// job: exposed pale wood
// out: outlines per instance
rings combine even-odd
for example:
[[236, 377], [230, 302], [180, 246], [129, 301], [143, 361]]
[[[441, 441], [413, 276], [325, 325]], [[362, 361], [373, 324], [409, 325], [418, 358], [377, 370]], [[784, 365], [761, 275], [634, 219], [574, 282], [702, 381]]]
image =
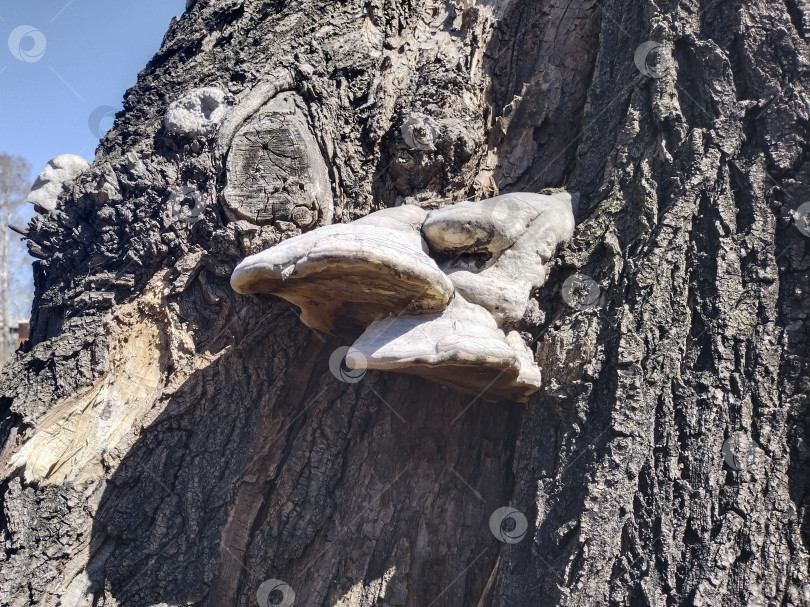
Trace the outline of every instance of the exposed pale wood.
[[223, 196], [227, 208], [234, 217], [262, 225], [278, 222], [292, 222], [300, 228], [307, 229], [328, 221], [332, 213], [332, 194], [325, 163], [315, 140], [309, 131], [306, 120], [293, 93], [283, 93], [267, 103], [237, 131], [228, 152], [227, 169], [227, 184]]

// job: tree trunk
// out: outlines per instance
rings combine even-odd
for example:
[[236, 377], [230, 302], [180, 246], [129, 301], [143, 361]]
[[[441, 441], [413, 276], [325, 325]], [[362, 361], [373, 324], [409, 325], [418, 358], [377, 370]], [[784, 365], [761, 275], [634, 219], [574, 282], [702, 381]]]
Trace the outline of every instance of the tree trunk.
[[[809, 7], [803, 1], [525, 0], [309, 0], [192, 0], [126, 98], [124, 111], [102, 143], [93, 170], [74, 183], [57, 212], [32, 222], [29, 245], [38, 256], [32, 338], [6, 367], [0, 383], [2, 494], [0, 604], [77, 606], [292, 605], [323, 606], [810, 605], [810, 509], [808, 381], [809, 244], [799, 207], [810, 199]], [[289, 218], [250, 221], [227, 211], [227, 143], [169, 133], [162, 122], [170, 102], [202, 85], [219, 85], [237, 108], [252, 108], [285, 91], [295, 95], [327, 169], [337, 223], [404, 202], [430, 207], [507, 192], [563, 187], [581, 194], [575, 238], [563, 249], [537, 299], [540, 312], [530, 327], [545, 387], [526, 404], [485, 402], [410, 376], [370, 371], [357, 383], [340, 382], [330, 371], [329, 355], [348, 341], [308, 330], [291, 305], [272, 296], [239, 296], [229, 288], [229, 274], [240, 260], [304, 229]], [[433, 151], [409, 149], [400, 128], [413, 115], [446, 122]], [[500, 542], [490, 530], [490, 516], [507, 505], [526, 515], [527, 535]], [[567, 305], [561, 285], [576, 272], [599, 284], [597, 305]], [[187, 207], [203, 203], [199, 218]]]

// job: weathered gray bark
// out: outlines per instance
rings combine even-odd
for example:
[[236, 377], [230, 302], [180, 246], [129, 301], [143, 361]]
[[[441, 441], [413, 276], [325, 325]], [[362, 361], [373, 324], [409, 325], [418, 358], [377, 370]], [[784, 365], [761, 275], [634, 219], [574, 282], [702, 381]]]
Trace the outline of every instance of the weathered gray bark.
[[[797, 1], [509, 0], [196, 1], [192, 1], [126, 98], [125, 110], [103, 142], [96, 169], [67, 196], [62, 210], [30, 226], [31, 251], [38, 256], [32, 338], [2, 375], [2, 533], [0, 605], [253, 605], [263, 580], [282, 579], [297, 592], [296, 605], [518, 606], [539, 605], [808, 605], [810, 522], [808, 378], [809, 240], [796, 227], [792, 212], [809, 199], [808, 6]], [[318, 335], [302, 325], [290, 305], [272, 297], [243, 297], [231, 292], [227, 278], [238, 260], [302, 229], [294, 221], [235, 221], [224, 213], [225, 159], [213, 142], [192, 144], [161, 129], [167, 105], [191, 88], [217, 82], [237, 98], [284, 71], [290, 81], [264, 88], [296, 92], [328, 169], [338, 222], [404, 201], [435, 204], [501, 192], [563, 186], [582, 193], [578, 230], [537, 299], [541, 311], [524, 327], [536, 340], [546, 387], [526, 405], [474, 401], [417, 378], [369, 372], [358, 384], [341, 383], [328, 371], [329, 354], [347, 340]], [[408, 150], [399, 128], [415, 112], [445, 121], [434, 151]], [[492, 511], [509, 504], [526, 514], [530, 532], [518, 543], [500, 544], [487, 528]], [[575, 271], [591, 276], [603, 289], [600, 305], [582, 311], [564, 304], [559, 287]], [[671, 58], [659, 79], [643, 75], [634, 64], [634, 52], [645, 40], [659, 41]], [[204, 216], [194, 224], [167, 220], [166, 202], [189, 196], [191, 187], [208, 203]], [[724, 462], [722, 446], [736, 432], [757, 441], [754, 462], [736, 470]]]

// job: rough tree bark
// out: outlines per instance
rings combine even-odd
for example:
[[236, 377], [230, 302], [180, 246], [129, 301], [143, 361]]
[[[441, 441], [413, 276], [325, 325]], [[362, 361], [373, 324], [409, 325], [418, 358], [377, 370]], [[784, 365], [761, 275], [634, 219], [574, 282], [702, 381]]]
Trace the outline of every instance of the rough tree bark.
[[[796, 209], [810, 199], [809, 9], [802, 0], [604, 0], [307, 0], [190, 0], [186, 15], [173, 22], [161, 49], [126, 96], [125, 109], [101, 145], [92, 174], [79, 178], [56, 213], [31, 223], [29, 247], [38, 258], [32, 337], [2, 373], [0, 605], [85, 606], [254, 605], [262, 581], [283, 580], [307, 606], [808, 605], [810, 532], [808, 374], [809, 240], [797, 227]], [[345, 222], [403, 201], [432, 206], [503, 192], [561, 187], [580, 192], [579, 225], [537, 298], [540, 312], [527, 321], [546, 385], [527, 405], [475, 401], [414, 377], [370, 372], [359, 383], [341, 383], [328, 371], [329, 354], [346, 340], [315, 334], [300, 323], [292, 306], [272, 296], [237, 296], [228, 286], [229, 273], [242, 258], [301, 231], [294, 221], [237, 221], [224, 213], [225, 161], [212, 141], [193, 142], [166, 132], [161, 121], [169, 104], [191, 88], [218, 83], [238, 101], [258, 85], [295, 92], [327, 167], [335, 206], [334, 221]], [[529, 533], [518, 543], [499, 543], [488, 529], [491, 512], [508, 504], [527, 515]], [[411, 150], [399, 127], [415, 113], [446, 121], [433, 150]], [[598, 306], [566, 306], [559, 289], [575, 271], [590, 276], [602, 289]], [[172, 222], [165, 208], [193, 191], [206, 205], [200, 221]], [[756, 442], [744, 466], [725, 462], [722, 445], [734, 435]], [[650, 69], [635, 66], [636, 49], [649, 39], [662, 44]]]

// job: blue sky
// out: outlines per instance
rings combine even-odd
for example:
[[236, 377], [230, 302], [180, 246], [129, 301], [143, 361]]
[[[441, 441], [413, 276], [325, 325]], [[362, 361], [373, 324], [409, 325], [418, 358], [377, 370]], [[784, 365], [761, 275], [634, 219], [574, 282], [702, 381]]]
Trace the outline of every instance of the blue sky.
[[[32, 166], [31, 182], [52, 156], [65, 153], [80, 154], [92, 162], [99, 137], [111, 126], [114, 112], [121, 109], [124, 92], [136, 82], [138, 73], [159, 48], [172, 18], [181, 15], [185, 8], [185, 0], [140, 0], [125, 2], [121, 0], [0, 0], [0, 152], [24, 157]], [[31, 266], [16, 268], [14, 280], [30, 284]], [[11, 313], [27, 316], [30, 305], [29, 301], [16, 303]], [[12, 222], [23, 226], [33, 211], [30, 204]]]
[[[101, 107], [120, 109], [124, 91], [135, 83], [139, 71], [159, 48], [172, 17], [182, 15], [186, 0], [141, 0], [126, 2], [119, 0], [0, 0], [0, 151], [25, 157], [31, 163], [35, 175], [51, 157], [61, 153], [77, 153], [92, 161], [98, 140], [94, 130], [103, 132], [111, 126], [112, 116], [101, 118], [100, 129], [91, 129], [88, 123], [95, 109]], [[22, 53], [39, 50], [34, 47], [38, 41], [45, 51], [39, 56], [28, 56], [29, 62], [18, 60], [7, 42], [10, 36], [13, 49], [22, 48]], [[42, 33], [26, 36], [16, 45], [16, 38], [28, 30], [17, 30], [21, 26], [29, 26]]]

